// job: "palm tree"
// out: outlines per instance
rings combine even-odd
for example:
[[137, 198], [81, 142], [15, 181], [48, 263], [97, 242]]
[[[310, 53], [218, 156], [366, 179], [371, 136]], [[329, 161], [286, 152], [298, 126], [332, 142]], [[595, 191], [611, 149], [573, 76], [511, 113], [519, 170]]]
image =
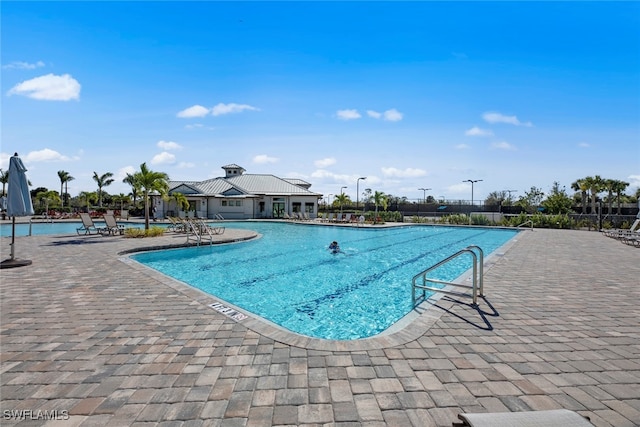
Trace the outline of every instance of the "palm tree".
[[343, 205], [349, 203], [350, 203], [350, 199], [348, 195], [344, 193], [339, 193], [341, 194], [336, 195], [334, 199], [334, 204], [338, 203], [340, 206], [340, 211], [342, 214]]
[[2, 184], [2, 196], [6, 195], [5, 190], [6, 185], [8, 182], [9, 171], [3, 171], [1, 168], [0, 171], [0, 181]]
[[135, 206], [137, 201], [137, 196], [141, 188], [137, 187], [137, 186], [135, 182], [135, 178], [133, 174], [127, 174], [125, 178], [123, 179], [123, 183], [129, 184], [132, 188], [132, 190], [130, 194], [133, 200], [133, 204], [135, 208]]
[[587, 192], [589, 188], [588, 184], [585, 179], [580, 179], [575, 181], [575, 182], [571, 184], [571, 188], [575, 191], [581, 191], [581, 198], [582, 214], [586, 214], [587, 200]]
[[375, 214], [374, 223], [376, 222], [378, 215], [378, 206], [380, 206], [385, 210], [387, 209], [388, 203], [388, 199], [386, 195], [382, 192], [376, 191], [373, 195], [373, 201], [375, 205]]
[[168, 180], [169, 182], [169, 176], [163, 172], [154, 172], [148, 169], [146, 163], [142, 163], [140, 166], [140, 171], [134, 173], [134, 183], [136, 187], [142, 190], [144, 199], [145, 225], [145, 230], [149, 230], [149, 196], [151, 192], [157, 192], [163, 197], [168, 193], [169, 187]]
[[621, 198], [622, 194], [630, 184], [626, 182], [619, 180], [613, 180], [612, 192], [616, 193], [617, 205], [617, 214], [620, 215], [621, 213]]
[[53, 190], [46, 191], [42, 191], [37, 193], [35, 198], [40, 201], [41, 207], [43, 203], [45, 206], [45, 215], [48, 216], [49, 206], [54, 205], [61, 202], [61, 199], [57, 192]]
[[98, 188], [98, 197], [99, 207], [102, 207], [102, 203], [103, 193], [102, 188], [111, 184], [115, 180], [111, 179], [114, 173], [108, 172], [100, 176], [97, 172], [94, 171], [93, 179], [97, 182]]
[[[66, 187], [67, 183], [75, 179], [74, 177], [70, 176], [69, 172], [63, 171], [65, 170], [61, 170], [57, 172], [61, 185], [60, 195], [61, 199], [61, 206], [64, 207], [65, 193], [67, 193], [67, 191], [68, 187]], [[64, 187], [64, 191], [63, 193], [63, 189]]]
[[176, 203], [176, 210], [179, 212], [185, 211], [185, 210], [189, 209], [189, 202], [185, 195], [179, 192], [175, 192], [171, 195], [173, 199]]
[[82, 191], [78, 196], [80, 200], [84, 200], [86, 204], [87, 208], [87, 212], [90, 212], [90, 207], [91, 203], [97, 201], [98, 198], [96, 193], [94, 192], [90, 192]]
[[604, 186], [604, 181], [598, 174], [593, 177], [589, 176], [584, 179], [586, 184], [590, 190], [591, 194], [591, 214], [596, 214], [596, 203], [598, 194], [603, 190]]

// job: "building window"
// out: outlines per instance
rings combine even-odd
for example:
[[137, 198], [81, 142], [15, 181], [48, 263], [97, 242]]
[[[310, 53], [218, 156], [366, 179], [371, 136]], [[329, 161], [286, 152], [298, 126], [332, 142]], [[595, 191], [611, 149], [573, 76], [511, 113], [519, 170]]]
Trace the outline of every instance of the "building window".
[[301, 212], [301, 203], [299, 202], [293, 202], [292, 205], [292, 211], [296, 213]]
[[227, 206], [227, 202], [226, 200], [222, 200], [221, 202], [221, 206]]
[[305, 212], [310, 213], [314, 213], [314, 208], [315, 204], [313, 203], [305, 203]]
[[236, 206], [242, 206], [242, 200], [236, 200], [235, 203]]

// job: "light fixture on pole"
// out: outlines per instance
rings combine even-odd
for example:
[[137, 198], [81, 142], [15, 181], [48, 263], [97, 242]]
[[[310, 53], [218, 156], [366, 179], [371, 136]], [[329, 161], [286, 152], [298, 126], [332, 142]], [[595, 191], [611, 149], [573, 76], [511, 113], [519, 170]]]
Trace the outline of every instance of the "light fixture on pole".
[[474, 195], [473, 197], [474, 191], [474, 183], [484, 181], [480, 179], [478, 180], [474, 180], [468, 179], [470, 180], [465, 180], [462, 182], [467, 182], [471, 183], [472, 190], [471, 197], [471, 203], [472, 207], [474, 203]]
[[343, 205], [343, 190], [349, 187], [346, 186], [342, 186], [341, 188], [340, 197], [341, 195], [340, 202], [340, 212], [342, 215]]
[[329, 208], [331, 205], [331, 196], [333, 195], [331, 192], [329, 195], [328, 193], [327, 200], [327, 204]]
[[422, 190], [423, 192], [423, 203], [427, 204], [426, 203], [426, 191], [433, 190], [430, 188], [420, 188], [417, 190]]
[[356, 209], [359, 209], [359, 181], [361, 180], [365, 180], [368, 178], [366, 177], [361, 177], [357, 179], [357, 196]]

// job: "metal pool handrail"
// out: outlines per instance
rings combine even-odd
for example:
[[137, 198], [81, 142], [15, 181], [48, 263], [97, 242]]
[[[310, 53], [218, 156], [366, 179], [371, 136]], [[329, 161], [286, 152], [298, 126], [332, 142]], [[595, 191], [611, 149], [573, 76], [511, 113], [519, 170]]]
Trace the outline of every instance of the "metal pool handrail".
[[[414, 276], [412, 280], [412, 300], [414, 307], [416, 304], [416, 289], [422, 290], [422, 300], [426, 295], [425, 290], [441, 293], [469, 297], [467, 293], [448, 290], [426, 285], [431, 283], [471, 289], [472, 293], [473, 304], [477, 306], [477, 295], [484, 296], [483, 291], [483, 274], [484, 254], [482, 249], [476, 245], [471, 245], [466, 248], [461, 250]], [[472, 286], [433, 279], [426, 277], [428, 273], [454, 259], [468, 253], [472, 255], [473, 263]], [[474, 248], [478, 250], [479, 256], [474, 252]], [[421, 279], [422, 283], [415, 283]]]

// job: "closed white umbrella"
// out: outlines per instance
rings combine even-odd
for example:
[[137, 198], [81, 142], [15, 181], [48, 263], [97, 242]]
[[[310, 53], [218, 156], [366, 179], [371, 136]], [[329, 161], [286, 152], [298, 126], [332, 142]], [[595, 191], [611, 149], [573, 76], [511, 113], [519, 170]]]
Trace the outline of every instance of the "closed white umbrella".
[[16, 152], [10, 159], [8, 174], [8, 181], [6, 207], [7, 215], [12, 216], [12, 235], [10, 259], [5, 260], [0, 263], [0, 268], [9, 268], [28, 265], [32, 264], [31, 260], [21, 260], [15, 258], [15, 216], [30, 216], [34, 213], [29, 190], [25, 167]]

